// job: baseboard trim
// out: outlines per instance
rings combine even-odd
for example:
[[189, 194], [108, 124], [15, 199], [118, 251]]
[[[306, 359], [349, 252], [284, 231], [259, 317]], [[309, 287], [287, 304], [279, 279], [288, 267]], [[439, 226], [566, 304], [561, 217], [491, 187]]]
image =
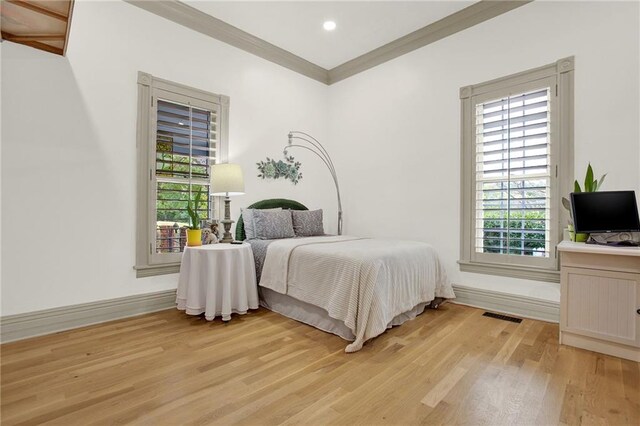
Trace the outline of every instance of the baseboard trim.
[[176, 289], [125, 297], [50, 309], [20, 314], [5, 316], [0, 318], [0, 342], [5, 343], [58, 332], [86, 326], [163, 310], [175, 307]]
[[451, 302], [455, 303], [484, 309], [512, 315], [555, 323], [559, 323], [559, 302], [555, 302], [531, 297], [500, 292], [459, 285], [452, 285], [457, 298]]
[[[173, 308], [175, 307], [176, 290], [168, 290], [158, 292], [50, 309], [21, 314], [0, 317], [0, 342], [5, 343], [110, 321]], [[459, 285], [452, 285], [457, 298], [452, 302], [518, 316], [557, 323], [559, 322], [559, 303], [535, 298]]]

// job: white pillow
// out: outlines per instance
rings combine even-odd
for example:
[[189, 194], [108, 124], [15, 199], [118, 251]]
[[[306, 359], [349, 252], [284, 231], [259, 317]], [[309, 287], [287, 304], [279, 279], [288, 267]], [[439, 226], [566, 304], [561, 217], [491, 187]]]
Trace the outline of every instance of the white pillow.
[[253, 214], [254, 210], [275, 211], [279, 211], [283, 208], [259, 209], [245, 208], [247, 209], [241, 209], [241, 214], [243, 218], [245, 234], [245, 240], [254, 239], [256, 238], [255, 229], [255, 222]]

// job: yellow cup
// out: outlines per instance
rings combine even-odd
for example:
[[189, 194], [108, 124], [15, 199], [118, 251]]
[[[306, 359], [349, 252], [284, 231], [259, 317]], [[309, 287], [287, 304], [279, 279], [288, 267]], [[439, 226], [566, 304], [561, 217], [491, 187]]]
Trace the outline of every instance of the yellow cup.
[[201, 229], [187, 229], [187, 246], [201, 246], [202, 244], [202, 233]]

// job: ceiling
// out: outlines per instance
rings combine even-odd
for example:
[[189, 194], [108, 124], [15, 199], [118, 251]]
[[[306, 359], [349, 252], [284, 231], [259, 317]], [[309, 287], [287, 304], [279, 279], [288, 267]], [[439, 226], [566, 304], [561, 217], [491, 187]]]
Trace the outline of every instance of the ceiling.
[[73, 6], [73, 0], [3, 0], [0, 4], [0, 11], [1, 19], [0, 23], [2, 39], [27, 45], [56, 54], [63, 55], [66, 48]]
[[[465, 8], [476, 1], [257, 1], [222, 1], [188, 0], [184, 3], [288, 51], [326, 69], [330, 69]], [[325, 20], [334, 20], [338, 27], [332, 32], [325, 31], [321, 26]]]

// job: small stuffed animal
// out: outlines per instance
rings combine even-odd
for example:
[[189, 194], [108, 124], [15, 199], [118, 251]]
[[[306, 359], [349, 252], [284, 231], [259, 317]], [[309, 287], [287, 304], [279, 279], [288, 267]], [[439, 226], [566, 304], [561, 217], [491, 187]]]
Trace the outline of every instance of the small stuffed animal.
[[218, 224], [212, 224], [210, 229], [207, 228], [203, 229], [203, 239], [204, 239], [203, 243], [206, 244], [213, 244], [218, 243], [217, 228]]
[[205, 244], [210, 244], [209, 242], [210, 238], [211, 230], [207, 228], [203, 228], [202, 231], [202, 244], [207, 245]]
[[211, 224], [211, 227], [212, 233], [215, 237], [215, 241], [218, 242], [219, 240], [219, 235], [218, 228], [219, 224], [216, 222], [215, 222]]

